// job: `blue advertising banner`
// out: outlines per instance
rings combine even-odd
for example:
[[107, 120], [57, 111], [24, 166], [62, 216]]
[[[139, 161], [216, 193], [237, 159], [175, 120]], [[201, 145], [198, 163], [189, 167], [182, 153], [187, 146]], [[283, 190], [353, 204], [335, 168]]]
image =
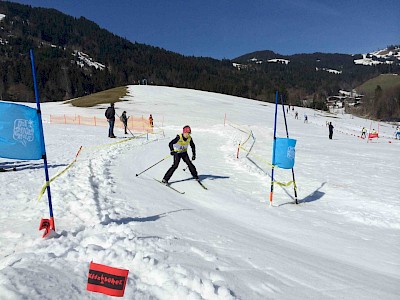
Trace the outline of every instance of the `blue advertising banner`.
[[23, 105], [0, 101], [0, 157], [14, 159], [18, 159], [37, 160], [42, 158], [41, 132], [39, 122], [39, 117], [36, 109]]
[[278, 166], [280, 168], [285, 169], [289, 169], [293, 168], [295, 160], [295, 149], [296, 141], [295, 139], [285, 138], [276, 138], [275, 143], [276, 143], [275, 147], [275, 160], [274, 165]]

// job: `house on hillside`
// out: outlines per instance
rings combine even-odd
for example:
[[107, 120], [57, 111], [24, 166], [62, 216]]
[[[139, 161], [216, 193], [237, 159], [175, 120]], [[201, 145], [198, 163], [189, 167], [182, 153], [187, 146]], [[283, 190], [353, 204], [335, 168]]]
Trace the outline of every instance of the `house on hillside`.
[[330, 111], [334, 109], [340, 108], [344, 108], [346, 105], [351, 106], [357, 106], [361, 104], [361, 102], [363, 95], [359, 94], [354, 90], [350, 91], [350, 92], [343, 90], [339, 90], [338, 95], [330, 96], [329, 95], [326, 99], [326, 104]]
[[344, 102], [346, 98], [345, 96], [336, 95], [334, 96], [328, 96], [326, 99], [326, 104], [329, 109], [332, 107], [333, 108], [340, 108], [344, 107]]

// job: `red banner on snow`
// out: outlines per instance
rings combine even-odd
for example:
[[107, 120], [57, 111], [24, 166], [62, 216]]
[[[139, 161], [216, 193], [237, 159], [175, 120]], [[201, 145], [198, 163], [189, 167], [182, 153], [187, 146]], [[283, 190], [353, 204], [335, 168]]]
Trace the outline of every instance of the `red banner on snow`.
[[368, 137], [369, 139], [378, 138], [378, 133], [369, 133]]
[[90, 264], [88, 277], [87, 290], [89, 291], [101, 293], [112, 296], [123, 297], [128, 275], [129, 270], [120, 269], [98, 264], [91, 262]]

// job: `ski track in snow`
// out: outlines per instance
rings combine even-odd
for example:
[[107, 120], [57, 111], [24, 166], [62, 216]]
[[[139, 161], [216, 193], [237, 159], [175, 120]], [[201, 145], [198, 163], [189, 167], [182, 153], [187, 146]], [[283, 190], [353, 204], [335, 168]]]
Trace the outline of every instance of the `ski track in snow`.
[[[47, 264], [47, 257], [57, 258], [57, 266], [60, 258], [64, 261], [64, 272], [79, 273], [81, 286], [66, 281], [62, 286], [68, 288], [56, 295], [62, 300], [67, 294], [69, 299], [81, 299], [84, 294], [88, 268], [88, 258], [96, 262], [100, 261], [104, 264], [115, 265], [115, 261], [120, 261], [121, 267], [129, 267], [131, 280], [127, 283], [135, 293], [135, 299], [153, 297], [161, 299], [234, 299], [230, 291], [225, 287], [223, 278], [213, 274], [197, 274], [178, 265], [169, 265], [167, 248], [176, 237], [141, 236], [135, 229], [135, 222], [149, 222], [152, 218], [131, 217], [135, 212], [135, 208], [122, 199], [115, 198], [116, 183], [111, 171], [115, 160], [124, 150], [126, 145], [119, 145], [86, 154], [85, 148], [73, 171], [58, 180], [57, 186], [68, 186], [67, 190], [54, 188], [53, 193], [60, 199], [69, 199], [58, 205], [56, 221], [63, 220], [55, 226], [69, 229], [53, 235], [52, 239], [30, 241], [32, 253], [16, 255], [12, 261], [2, 262], [0, 269], [7, 270], [7, 278], [0, 278], [9, 283], [13, 282], [13, 275], [18, 277], [22, 275], [25, 279], [18, 286], [0, 284], [0, 292], [18, 300], [29, 291], [30, 296], [34, 298], [44, 297], [33, 287], [37, 284], [38, 262], [41, 269], [51, 277], [52, 267]], [[202, 259], [208, 260], [207, 256], [197, 249], [190, 249]], [[34, 271], [26, 273], [31, 261], [34, 261]], [[23, 238], [8, 232], [8, 238]], [[133, 297], [128, 290], [125, 298]], [[24, 265], [19, 274], [17, 266]], [[17, 243], [22, 245], [16, 241], [10, 248], [14, 248]], [[119, 226], [122, 224], [132, 224], [132, 226]], [[20, 195], [21, 199], [26, 197], [25, 193]], [[44, 256], [43, 264], [39, 263]]]

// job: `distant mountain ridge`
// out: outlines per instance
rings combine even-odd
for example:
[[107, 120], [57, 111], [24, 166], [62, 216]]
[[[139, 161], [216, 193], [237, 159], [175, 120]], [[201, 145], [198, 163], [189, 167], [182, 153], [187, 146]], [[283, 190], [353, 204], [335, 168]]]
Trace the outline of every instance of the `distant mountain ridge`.
[[203, 90], [273, 102], [275, 90], [279, 89], [285, 96], [286, 101], [295, 104], [308, 97], [322, 102], [327, 95], [336, 93], [340, 89], [349, 90], [376, 76], [386, 73], [400, 72], [400, 65], [379, 64], [368, 66], [355, 64], [354, 59], [362, 59], [364, 55], [328, 54], [324, 53], [300, 54], [285, 56], [269, 51], [259, 51], [244, 55], [232, 60], [220, 60], [203, 57], [188, 57], [159, 48], [126, 40], [101, 28], [93, 22], [82, 17], [76, 18], [64, 14], [53, 9], [38, 8], [2, 1], [0, 5], [0, 98], [15, 101], [30, 101], [34, 100], [30, 64], [28, 53], [31, 48], [35, 50], [39, 89], [42, 101], [59, 101], [89, 94], [118, 86], [134, 84], [143, 79], [149, 84], [154, 84]]
[[326, 65], [328, 67], [341, 69], [346, 68], [351, 68], [355, 65], [364, 65], [369, 66], [385, 64], [394, 66], [398, 71], [400, 64], [400, 46], [393, 45], [384, 49], [364, 54], [358, 54], [354, 55], [333, 53], [319, 53], [319, 52], [307, 54], [282, 55], [269, 50], [252, 52], [238, 57], [232, 60], [237, 64], [238, 62], [242, 64], [253, 63], [257, 64], [268, 63], [282, 63], [286, 64], [293, 63], [305, 63], [319, 65]]

